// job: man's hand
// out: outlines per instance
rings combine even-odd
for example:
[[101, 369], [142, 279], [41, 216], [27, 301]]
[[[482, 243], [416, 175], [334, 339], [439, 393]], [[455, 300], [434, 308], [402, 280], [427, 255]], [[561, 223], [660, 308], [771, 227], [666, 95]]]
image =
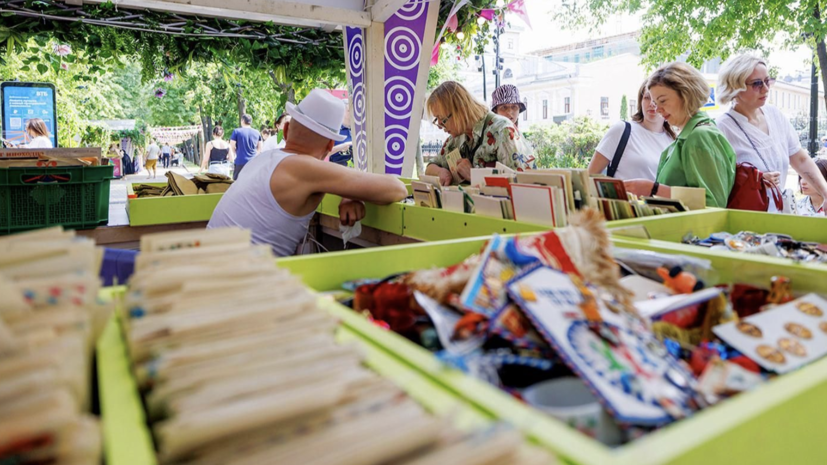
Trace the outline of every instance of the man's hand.
[[440, 181], [441, 186], [450, 186], [453, 181], [453, 176], [450, 170], [442, 168], [439, 168], [438, 176]]
[[470, 181], [471, 177], [471, 168], [472, 166], [469, 160], [462, 158], [457, 164], [457, 171], [460, 177], [465, 180]]
[[763, 175], [764, 179], [765, 179], [771, 182], [777, 186], [781, 187], [780, 183], [781, 181], [781, 173], [779, 172], [764, 172]]
[[343, 198], [339, 206], [340, 224], [347, 226], [353, 226], [358, 221], [364, 218], [366, 210], [363, 202]]

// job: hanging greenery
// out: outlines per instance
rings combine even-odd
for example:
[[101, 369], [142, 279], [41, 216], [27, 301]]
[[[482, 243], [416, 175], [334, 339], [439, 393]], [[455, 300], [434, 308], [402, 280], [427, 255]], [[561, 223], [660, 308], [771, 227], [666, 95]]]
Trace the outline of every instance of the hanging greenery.
[[[229, 70], [239, 68], [271, 70], [297, 84], [312, 84], [322, 79], [344, 82], [344, 55], [341, 33], [276, 25], [271, 22], [257, 23], [216, 18], [201, 18], [147, 10], [122, 9], [110, 2], [94, 5], [86, 4], [81, 7], [72, 7], [54, 0], [28, 0], [24, 2], [0, 1], [0, 53], [0, 61], [4, 55], [25, 51], [30, 37], [45, 43], [50, 38], [75, 50], [84, 50], [93, 64], [102, 68], [113, 59], [136, 57], [142, 66], [142, 78], [145, 83], [172, 73], [179, 73], [194, 62], [223, 62]], [[59, 68], [62, 57], [54, 56]]]

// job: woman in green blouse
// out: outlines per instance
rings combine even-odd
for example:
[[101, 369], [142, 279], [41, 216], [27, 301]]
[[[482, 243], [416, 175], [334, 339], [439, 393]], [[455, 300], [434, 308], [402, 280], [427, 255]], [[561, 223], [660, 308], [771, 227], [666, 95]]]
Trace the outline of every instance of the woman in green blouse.
[[706, 205], [712, 207], [725, 207], [735, 179], [736, 155], [726, 138], [716, 126], [714, 120], [699, 110], [708, 102], [710, 93], [708, 84], [701, 73], [689, 65], [675, 62], [661, 66], [649, 79], [647, 86], [660, 114], [673, 126], [680, 130], [678, 137], [661, 155], [656, 180], [634, 179], [625, 181], [626, 190], [637, 195], [671, 197], [671, 186], [697, 187], [706, 188]]

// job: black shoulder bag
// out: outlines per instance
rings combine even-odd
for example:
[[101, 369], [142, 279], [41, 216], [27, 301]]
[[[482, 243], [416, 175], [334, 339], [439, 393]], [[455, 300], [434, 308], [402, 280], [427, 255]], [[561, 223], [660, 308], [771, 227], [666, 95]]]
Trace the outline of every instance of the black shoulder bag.
[[618, 167], [620, 161], [622, 157], [629, 139], [631, 131], [631, 125], [629, 122], [625, 122], [625, 128], [622, 136], [620, 140], [610, 165], [607, 170], [607, 175], [610, 177], [614, 177]]

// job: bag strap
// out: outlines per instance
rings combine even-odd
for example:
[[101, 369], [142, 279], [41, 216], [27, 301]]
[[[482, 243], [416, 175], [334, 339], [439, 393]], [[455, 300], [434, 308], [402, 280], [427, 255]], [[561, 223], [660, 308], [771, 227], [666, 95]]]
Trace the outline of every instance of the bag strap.
[[476, 144], [470, 153], [471, 160], [468, 160], [473, 162], [473, 158], [475, 154], [482, 144], [484, 139], [486, 129], [491, 118], [491, 114], [486, 116], [486, 117], [483, 123], [482, 130]]
[[767, 163], [764, 159], [754, 143], [750, 137], [736, 119], [730, 114], [726, 112], [726, 115], [732, 119], [745, 136], [758, 156], [764, 164], [769, 173], [770, 169]]
[[618, 167], [620, 161], [623, 155], [630, 136], [631, 130], [631, 125], [629, 122], [625, 122], [625, 126], [623, 134], [620, 140], [610, 165], [607, 170], [607, 175], [610, 177], [614, 177]]

